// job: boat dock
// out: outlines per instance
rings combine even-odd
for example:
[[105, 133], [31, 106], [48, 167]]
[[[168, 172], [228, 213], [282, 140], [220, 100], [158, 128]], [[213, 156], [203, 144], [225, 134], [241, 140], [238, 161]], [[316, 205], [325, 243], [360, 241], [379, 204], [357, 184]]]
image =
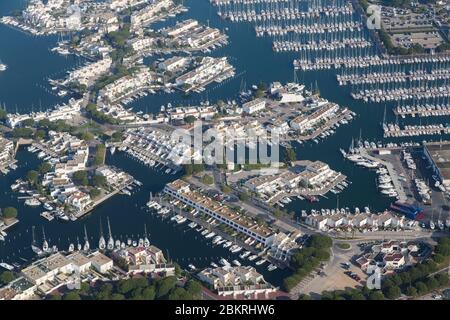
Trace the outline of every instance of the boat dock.
[[450, 116], [450, 106], [447, 102], [447, 104], [437, 105], [437, 104], [412, 106], [400, 107], [393, 109], [394, 114], [400, 116], [404, 119], [406, 116], [415, 117], [415, 116], [422, 117], [445, 116]]
[[450, 127], [442, 124], [436, 125], [407, 125], [402, 128], [396, 124], [386, 124], [383, 126], [384, 136], [385, 138], [392, 137], [405, 137], [418, 136], [431, 135], [435, 135], [450, 134]]
[[152, 160], [156, 162], [155, 168], [159, 165], [164, 166], [176, 172], [177, 172], [181, 169], [180, 168], [169, 161], [167, 161], [163, 159], [154, 153], [138, 147], [133, 145], [127, 145], [127, 148], [131, 150], [137, 154], [141, 155], [144, 159], [148, 160]]
[[340, 122], [340, 121], [345, 120], [350, 116], [352, 115], [352, 113], [349, 109], [344, 112], [336, 117], [331, 119], [328, 121], [322, 126], [313, 132], [312, 134], [303, 136], [299, 136], [295, 138], [289, 139], [290, 140], [295, 141], [299, 140], [301, 141], [305, 141], [312, 140], [318, 137], [323, 133], [328, 130], [333, 129], [331, 128]]
[[55, 152], [49, 149], [44, 145], [38, 142], [34, 142], [33, 141], [32, 146], [40, 150], [46, 154], [47, 155], [52, 157], [53, 158], [59, 158], [59, 155]]
[[398, 199], [401, 201], [405, 201], [408, 199], [399, 177], [392, 164], [375, 157], [371, 156], [365, 149], [361, 149], [360, 154], [364, 157], [369, 159], [370, 160], [381, 163], [388, 171], [389, 175], [392, 179], [392, 183], [398, 195]]
[[125, 188], [129, 186], [134, 182], [134, 178], [130, 178], [130, 179], [126, 181], [117, 188], [115, 189], [111, 192], [105, 195], [98, 199], [93, 201], [93, 204], [83, 211], [79, 211], [73, 215], [78, 219], [84, 216], [90, 212], [96, 207], [105, 201], [119, 193]]
[[1, 226], [0, 227], [0, 231], [4, 231], [10, 228], [18, 223], [19, 223], [19, 219], [15, 218], [10, 218], [12, 219], [4, 219], [3, 222], [6, 222]]

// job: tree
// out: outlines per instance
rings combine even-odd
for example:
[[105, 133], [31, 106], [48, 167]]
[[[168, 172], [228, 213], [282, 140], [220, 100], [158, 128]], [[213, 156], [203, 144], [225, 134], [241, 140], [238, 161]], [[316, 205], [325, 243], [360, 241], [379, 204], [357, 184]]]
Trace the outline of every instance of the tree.
[[202, 177], [202, 182], [205, 184], [210, 185], [214, 183], [214, 179], [210, 176], [206, 174]]
[[418, 294], [421, 295], [422, 295], [428, 292], [428, 288], [424, 282], [420, 281], [416, 283], [415, 283], [414, 287], [416, 288]]
[[286, 162], [291, 163], [295, 161], [296, 161], [297, 157], [295, 150], [296, 149], [290, 148], [285, 148], [284, 154]]
[[371, 291], [368, 297], [369, 300], [384, 300], [384, 295], [381, 290], [377, 290], [375, 291]]
[[73, 173], [72, 178], [73, 181], [78, 184], [85, 185], [85, 186], [88, 185], [89, 181], [88, 180], [88, 176], [87, 171], [81, 170]]
[[395, 285], [393, 285], [387, 289], [386, 296], [389, 299], [393, 300], [399, 298], [401, 294], [401, 291], [399, 287]]
[[28, 170], [27, 177], [28, 181], [32, 184], [38, 183], [37, 182], [39, 174], [38, 172], [34, 170], [30, 170], [29, 172]]
[[184, 122], [188, 124], [193, 124], [195, 122], [196, 118], [194, 116], [190, 115], [184, 118]]
[[30, 128], [14, 128], [12, 132], [13, 137], [18, 138], [29, 138], [33, 136], [33, 130]]
[[99, 196], [101, 192], [100, 191], [99, 189], [95, 188], [91, 189], [89, 192], [89, 196], [90, 194], [91, 199], [94, 199]]
[[171, 300], [192, 300], [192, 298], [186, 290], [178, 287], [179, 288], [175, 288], [169, 295], [168, 299]]
[[226, 193], [227, 194], [231, 192], [232, 191], [231, 187], [225, 184], [222, 184], [221, 187], [222, 192]]
[[94, 139], [94, 135], [91, 133], [86, 131], [81, 134], [81, 139], [85, 141], [92, 141]]
[[435, 279], [436, 279], [439, 285], [439, 286], [443, 286], [448, 284], [449, 280], [449, 278], [448, 274], [438, 273], [440, 274], [435, 275]]
[[109, 283], [105, 283], [101, 285], [100, 289], [97, 293], [95, 297], [96, 300], [109, 300], [113, 289], [113, 286]]
[[157, 290], [157, 297], [160, 298], [166, 296], [170, 291], [170, 290], [174, 288], [176, 284], [176, 277], [172, 276], [170, 276], [163, 279], [158, 283]]
[[122, 132], [118, 131], [117, 131], [112, 134], [111, 139], [112, 141], [117, 142], [122, 141], [123, 137], [123, 136]]
[[109, 300], [125, 300], [125, 296], [121, 294], [117, 293], [115, 293], [111, 295], [111, 299]]
[[366, 300], [365, 296], [360, 292], [353, 292], [350, 296], [350, 300]]
[[239, 198], [241, 201], [245, 201], [244, 202], [249, 200], [250, 198], [249, 194], [247, 192], [243, 191], [244, 192], [240, 192], [239, 194]]
[[60, 294], [56, 293], [57, 294], [52, 294], [49, 298], [49, 300], [62, 300], [62, 296]]
[[295, 278], [294, 276], [289, 276], [283, 280], [283, 286], [285, 290], [289, 292], [291, 290], [296, 286], [298, 282]]
[[142, 291], [142, 296], [143, 300], [154, 300], [156, 295], [156, 290], [154, 286], [149, 286], [151, 287], [146, 288], [143, 290]]
[[433, 277], [431, 277], [427, 279], [426, 284], [429, 290], [433, 290], [437, 288], [439, 285], [438, 281]]
[[95, 175], [93, 178], [93, 185], [98, 187], [102, 187], [102, 186], [106, 185], [106, 177], [102, 175]]
[[27, 118], [29, 119], [24, 119], [26, 120], [22, 121], [22, 126], [25, 127], [32, 127], [35, 123], [33, 119], [31, 118]]
[[201, 296], [202, 288], [201, 284], [197, 281], [193, 280], [189, 280], [186, 285], [185, 288], [190, 295], [195, 298], [198, 298], [198, 300]]
[[14, 279], [14, 274], [10, 271], [5, 271], [0, 274], [0, 283], [4, 285], [9, 283], [13, 281]]
[[309, 246], [313, 247], [318, 249], [329, 248], [332, 246], [332, 240], [330, 237], [318, 234], [313, 234], [309, 239]]
[[49, 172], [52, 168], [52, 165], [48, 162], [43, 162], [43, 163], [39, 165], [38, 170], [40, 174], [44, 174]]
[[4, 207], [2, 214], [5, 219], [7, 219], [16, 218], [18, 214], [17, 209], [13, 207], [6, 207], [5, 209]]
[[298, 300], [311, 300], [311, 297], [307, 294], [300, 294], [298, 298]]
[[418, 293], [416, 288], [412, 286], [409, 286], [406, 291], [406, 294], [411, 297], [413, 297], [417, 296], [417, 292]]
[[34, 135], [35, 138], [39, 140], [41, 140], [45, 138], [46, 134], [47, 133], [43, 130], [37, 130]]
[[80, 286], [79, 293], [82, 295], [87, 295], [89, 293], [90, 287], [89, 283], [83, 282], [82, 282]]
[[125, 279], [127, 280], [123, 280], [119, 281], [118, 286], [118, 292], [122, 294], [126, 294], [130, 292], [135, 289], [135, 286], [131, 279]]
[[81, 298], [78, 292], [74, 291], [71, 291], [64, 295], [63, 300], [81, 300]]
[[444, 262], [445, 259], [443, 255], [441, 254], [436, 254], [433, 256], [433, 260], [437, 263], [440, 264], [440, 263]]
[[104, 162], [106, 148], [105, 145], [101, 144], [99, 144], [96, 149], [94, 161], [95, 166], [96, 165], [102, 165]]
[[184, 169], [186, 177], [187, 176], [191, 176], [193, 173], [193, 165], [191, 164], [186, 164], [185, 166], [184, 164]]

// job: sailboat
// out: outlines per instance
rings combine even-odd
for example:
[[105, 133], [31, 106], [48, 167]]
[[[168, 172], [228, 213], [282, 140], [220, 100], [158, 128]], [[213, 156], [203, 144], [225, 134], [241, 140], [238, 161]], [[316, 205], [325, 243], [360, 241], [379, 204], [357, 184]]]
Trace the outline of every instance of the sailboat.
[[109, 250], [113, 250], [114, 248], [114, 238], [113, 240], [110, 224], [109, 217], [107, 218], [108, 230], [108, 234], [109, 236], [107, 245], [107, 249]]
[[99, 248], [100, 250], [104, 250], [106, 247], [106, 242], [104, 237], [103, 234], [101, 219], [100, 220], [100, 233], [99, 244]]
[[86, 226], [84, 226], [85, 240], [84, 246], [83, 247], [83, 251], [89, 251], [90, 247], [89, 240], [88, 242], [88, 237], [87, 233]]
[[434, 211], [432, 211], [432, 214], [429, 224], [430, 229], [433, 230], [435, 229], [435, 224], [433, 220], [434, 218]]
[[68, 250], [68, 252], [73, 252], [75, 249], [75, 247], [73, 243], [70, 243]]
[[80, 244], [78, 236], [77, 237], [77, 250], [80, 251], [82, 250], [82, 245]]
[[437, 225], [440, 230], [444, 230], [444, 224], [441, 219], [442, 210], [441, 209], [437, 223]]
[[8, 70], [7, 69], [7, 65], [3, 63], [2, 62], [0, 59], [0, 72]]
[[49, 251], [49, 245], [47, 241], [46, 240], [44, 228], [42, 228], [43, 234], [43, 239], [42, 250], [45, 254], [46, 253]]
[[147, 231], [146, 224], [144, 224], [144, 247], [146, 248], [150, 246], [150, 242], [147, 235]]
[[35, 228], [36, 227], [32, 226], [32, 242], [31, 247], [33, 252], [34, 252], [38, 255], [42, 255], [44, 252], [36, 245], [35, 236]]

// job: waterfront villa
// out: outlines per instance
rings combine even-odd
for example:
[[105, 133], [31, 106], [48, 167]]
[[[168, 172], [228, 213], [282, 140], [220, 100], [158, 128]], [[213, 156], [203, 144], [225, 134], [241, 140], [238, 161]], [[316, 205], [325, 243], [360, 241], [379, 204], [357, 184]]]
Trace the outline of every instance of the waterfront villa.
[[203, 270], [196, 276], [203, 282], [207, 284], [221, 296], [234, 296], [240, 294], [251, 295], [264, 294], [268, 294], [276, 291], [276, 289], [266, 282], [261, 274], [257, 272], [255, 268], [250, 266], [240, 266], [234, 267], [226, 267], [208, 268]]

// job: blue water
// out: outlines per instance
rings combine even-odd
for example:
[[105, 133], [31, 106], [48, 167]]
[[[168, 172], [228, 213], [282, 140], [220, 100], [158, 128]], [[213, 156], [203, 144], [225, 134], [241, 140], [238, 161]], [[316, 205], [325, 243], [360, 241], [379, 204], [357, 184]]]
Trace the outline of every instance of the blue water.
[[[36, 37], [5, 25], [0, 24], [0, 60], [9, 67], [6, 71], [0, 73], [0, 105], [5, 106], [8, 112], [14, 112], [25, 113], [31, 111], [45, 110], [53, 106], [66, 100], [60, 98], [52, 92], [47, 80], [49, 77], [53, 79], [63, 77], [66, 71], [73, 68], [83, 62], [83, 59], [73, 55], [67, 56], [62, 56], [50, 51], [55, 45], [59, 36], [54, 36]], [[23, 7], [25, 1], [17, 0], [2, 0], [0, 3], [0, 16], [7, 15], [14, 11]]]

